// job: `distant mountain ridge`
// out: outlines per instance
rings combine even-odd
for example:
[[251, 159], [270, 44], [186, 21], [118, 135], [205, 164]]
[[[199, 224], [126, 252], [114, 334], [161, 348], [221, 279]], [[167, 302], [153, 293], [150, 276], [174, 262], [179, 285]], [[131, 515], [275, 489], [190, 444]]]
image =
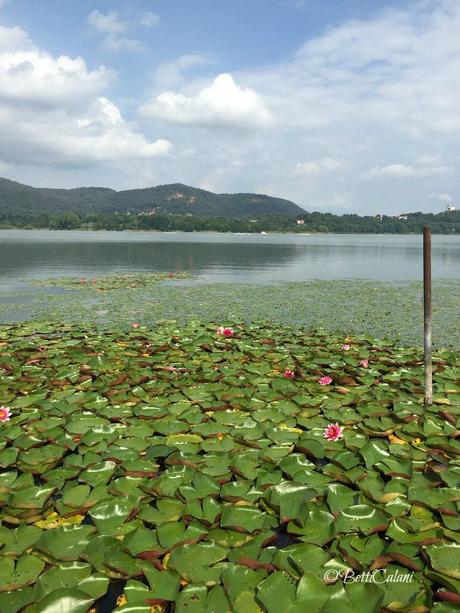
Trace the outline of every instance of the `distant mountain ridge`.
[[109, 214], [120, 213], [147, 214], [160, 213], [184, 215], [234, 218], [257, 217], [275, 215], [297, 216], [305, 214], [305, 210], [291, 201], [260, 194], [245, 193], [229, 194], [218, 194], [178, 183], [140, 189], [117, 191], [109, 188], [93, 187], [85, 187], [70, 189], [36, 188], [0, 177], [0, 215], [12, 216], [19, 215], [35, 215], [45, 214], [54, 215], [70, 212], [81, 214]]

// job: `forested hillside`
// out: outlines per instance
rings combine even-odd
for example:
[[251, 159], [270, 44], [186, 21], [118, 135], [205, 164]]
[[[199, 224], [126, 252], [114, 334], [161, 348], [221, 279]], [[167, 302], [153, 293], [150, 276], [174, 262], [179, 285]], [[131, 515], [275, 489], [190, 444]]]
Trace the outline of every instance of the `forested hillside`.
[[27, 215], [33, 216], [42, 214], [53, 215], [69, 212], [81, 215], [92, 214], [170, 214], [238, 218], [266, 215], [299, 215], [305, 210], [288, 200], [257, 194], [218, 194], [180, 184], [161, 185], [156, 187], [119, 191], [98, 187], [68, 189], [35, 188], [5, 179], [0, 179], [0, 213], [3, 217]]

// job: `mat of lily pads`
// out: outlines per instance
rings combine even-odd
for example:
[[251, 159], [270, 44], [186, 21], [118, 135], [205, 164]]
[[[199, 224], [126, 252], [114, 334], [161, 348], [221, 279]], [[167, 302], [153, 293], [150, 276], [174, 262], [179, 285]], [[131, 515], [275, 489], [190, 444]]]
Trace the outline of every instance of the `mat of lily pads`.
[[79, 288], [81, 289], [89, 287], [99, 291], [108, 291], [118, 289], [133, 289], [149, 287], [165, 280], [181, 280], [190, 278], [189, 273], [174, 273], [155, 272], [151, 273], [128, 273], [112, 274], [104, 276], [87, 278], [88, 277], [60, 277], [33, 281], [32, 285], [43, 286], [69, 288]]
[[[236, 321], [252, 321], [269, 320], [280, 324], [301, 325], [349, 334], [370, 334], [378, 339], [387, 336], [406, 346], [423, 346], [423, 300], [421, 283], [414, 282], [397, 284], [371, 281], [343, 280], [259, 285], [220, 283], [205, 284], [196, 279], [177, 281], [167, 279], [163, 282], [154, 281], [147, 286], [137, 285], [131, 287], [130, 277], [115, 279], [111, 276], [100, 278], [95, 285], [88, 279], [81, 285], [79, 279], [71, 279], [64, 290], [60, 285], [53, 287], [36, 287], [12, 294], [0, 293], [0, 319], [4, 321], [39, 320], [73, 323], [77, 324], [90, 322], [129, 326], [131, 322], [140, 322], [152, 326], [162, 320], [178, 320], [185, 322], [192, 320], [213, 321], [229, 318]], [[433, 284], [433, 340], [436, 347], [450, 347], [460, 350], [460, 282], [455, 280], [438, 281]]]
[[[120, 329], [34, 323], [0, 327], [0, 403], [12, 413], [9, 421], [0, 421], [0, 611], [10, 613], [114, 611], [121, 613], [179, 612], [358, 613], [390, 611], [447, 613], [458, 609], [460, 586], [460, 471], [459, 458], [460, 355], [443, 349], [434, 358], [434, 405], [424, 408], [421, 353], [364, 337], [342, 337], [267, 325], [233, 325], [228, 337], [216, 334], [216, 325], [194, 324]], [[325, 428], [333, 423], [344, 429], [342, 439], [324, 439]], [[348, 579], [376, 571], [377, 581]]]

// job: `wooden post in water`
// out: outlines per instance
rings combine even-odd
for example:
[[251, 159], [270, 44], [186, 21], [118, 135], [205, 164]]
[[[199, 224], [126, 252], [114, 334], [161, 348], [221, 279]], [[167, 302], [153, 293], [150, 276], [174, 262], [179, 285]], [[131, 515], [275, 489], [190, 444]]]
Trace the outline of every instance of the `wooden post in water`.
[[432, 298], [431, 275], [431, 228], [426, 225], [423, 229], [423, 262], [424, 288], [424, 353], [425, 375], [425, 405], [432, 405]]

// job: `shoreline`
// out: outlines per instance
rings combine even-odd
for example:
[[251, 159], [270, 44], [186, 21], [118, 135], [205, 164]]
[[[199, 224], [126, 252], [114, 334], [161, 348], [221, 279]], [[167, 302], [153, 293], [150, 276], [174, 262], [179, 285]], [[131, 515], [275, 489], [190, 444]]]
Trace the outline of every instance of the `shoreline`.
[[[207, 235], [212, 234], [242, 236], [421, 236], [421, 232], [374, 232], [316, 232], [312, 231], [308, 232], [279, 232], [275, 231], [255, 232], [237, 232], [214, 230], [194, 230], [190, 231], [180, 230], [162, 230], [154, 229], [150, 230], [140, 229], [124, 229], [120, 230], [114, 229], [92, 228], [79, 228], [65, 229], [43, 228], [19, 227], [0, 227], [0, 232], [7, 231], [48, 232], [57, 233], [55, 234], [74, 232], [78, 233], [82, 232], [109, 233], [119, 234], [123, 233], [144, 234], [152, 234], [173, 235], [177, 234], [184, 235]], [[439, 233], [433, 232], [433, 235], [453, 237], [460, 236], [460, 232], [448, 233]]]

